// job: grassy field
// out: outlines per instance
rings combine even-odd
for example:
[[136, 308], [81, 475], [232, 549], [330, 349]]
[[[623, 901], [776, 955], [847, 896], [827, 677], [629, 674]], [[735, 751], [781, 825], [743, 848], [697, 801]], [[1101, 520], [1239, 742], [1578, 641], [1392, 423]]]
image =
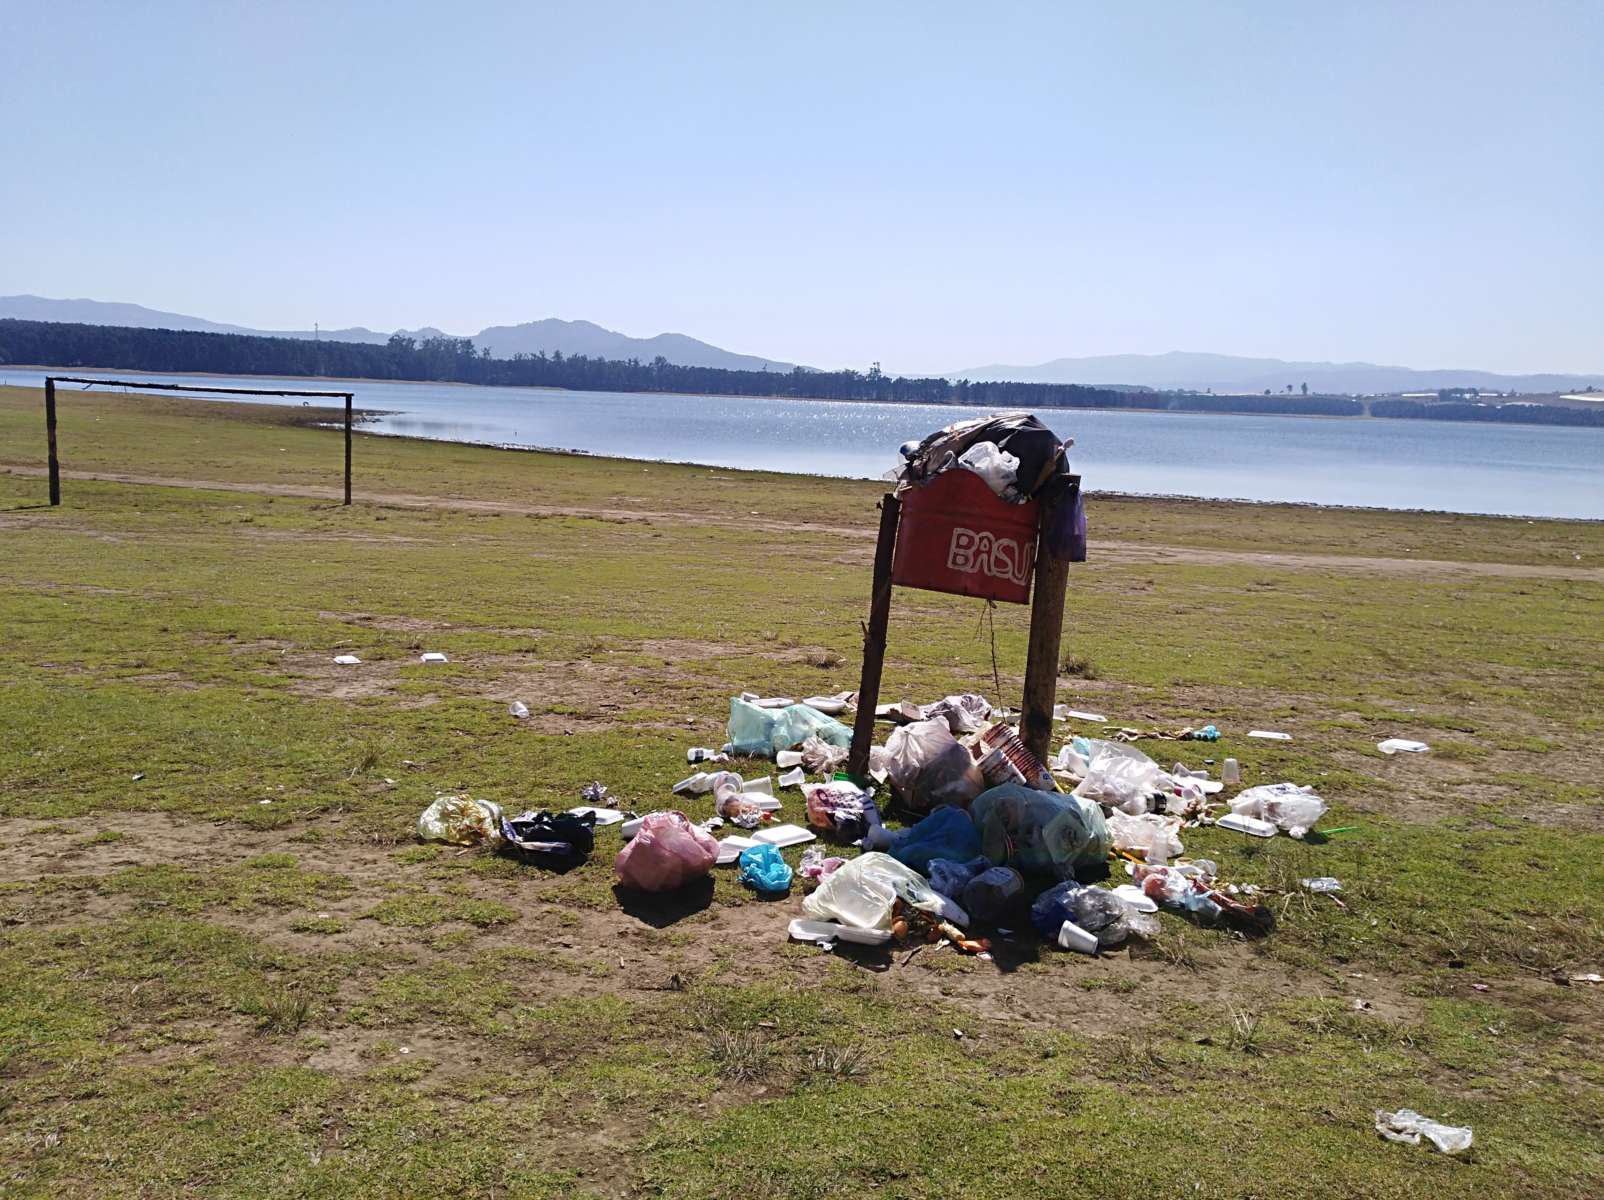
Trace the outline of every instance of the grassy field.
[[[354, 507], [338, 506], [340, 440], [298, 411], [69, 394], [61, 407], [65, 505], [45, 508], [38, 392], [0, 388], [0, 1196], [493, 1197], [1562, 1196], [1595, 1195], [1604, 1176], [1604, 989], [1568, 979], [1604, 967], [1604, 525], [1175, 502], [1095, 500], [1092, 560], [1072, 573], [1061, 699], [1146, 729], [1213, 720], [1250, 781], [1311, 782], [1331, 803], [1330, 838], [1264, 843], [1209, 828], [1184, 839], [1234, 881], [1272, 888], [1279, 928], [1253, 943], [1164, 914], [1157, 940], [1094, 960], [1007, 940], [989, 963], [942, 951], [826, 955], [784, 939], [800, 901], [760, 902], [721, 872], [709, 890], [659, 903], [614, 894], [610, 831], [588, 864], [565, 875], [414, 840], [414, 818], [438, 791], [465, 790], [515, 807], [570, 806], [595, 778], [638, 811], [667, 806], [688, 745], [719, 744], [732, 692], [807, 694], [855, 687], [878, 490], [874, 485], [361, 438]], [[996, 690], [990, 634], [974, 601], [899, 592], [887, 669], [888, 699]], [[1371, 1111], [1402, 1106], [1476, 1131], [1466, 1160], [1378, 1139]], [[1002, 608], [994, 620], [1002, 699], [1018, 702], [1026, 613]], [[1373, 746], [1387, 735], [1429, 740], [1430, 756], [1384, 758]], [[1308, 874], [1341, 877], [1344, 905], [1298, 892]], [[1248, 728], [1287, 729], [1292, 743], [1245, 740]], [[1139, 742], [1164, 763], [1199, 751]]]

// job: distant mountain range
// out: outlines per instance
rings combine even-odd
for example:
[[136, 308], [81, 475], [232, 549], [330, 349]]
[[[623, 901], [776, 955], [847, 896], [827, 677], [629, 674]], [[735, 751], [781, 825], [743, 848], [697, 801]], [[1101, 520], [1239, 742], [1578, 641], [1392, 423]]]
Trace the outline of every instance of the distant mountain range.
[[[1604, 375], [1551, 373], [1518, 375], [1459, 369], [1424, 370], [1359, 362], [1320, 363], [1187, 352], [1064, 358], [1032, 366], [989, 365], [945, 373], [947, 379], [1073, 384], [1139, 390], [1191, 390], [1230, 394], [1284, 393], [1287, 387], [1322, 394], [1373, 394], [1472, 387], [1495, 392], [1547, 393], [1604, 387]], [[647, 338], [632, 337], [586, 321], [548, 319], [487, 328], [470, 337], [477, 346], [500, 358], [543, 352], [648, 362], [660, 355], [676, 365], [744, 370], [792, 371], [792, 363], [735, 353], [682, 334], [666, 333]], [[329, 330], [266, 331], [149, 309], [139, 305], [82, 299], [62, 300], [22, 295], [0, 298], [0, 318], [267, 336], [383, 344], [392, 334], [359, 327]], [[445, 335], [436, 328], [395, 331], [418, 339]]]
[[1360, 362], [1338, 363], [1301, 362], [1190, 352], [1172, 352], [1154, 355], [1121, 355], [1058, 359], [1033, 366], [990, 365], [950, 372], [948, 379], [1001, 380], [1042, 383], [1076, 383], [1093, 386], [1208, 391], [1224, 394], [1256, 394], [1265, 391], [1282, 392], [1289, 386], [1298, 391], [1305, 382], [1312, 394], [1365, 394], [1436, 390], [1440, 388], [1471, 387], [1487, 390], [1544, 393], [1604, 385], [1604, 374], [1560, 374], [1504, 375], [1486, 371], [1453, 369], [1425, 370]]
[[[744, 370], [792, 371], [794, 364], [731, 352], [682, 334], [666, 333], [639, 339], [588, 322], [546, 319], [517, 325], [490, 327], [470, 336], [475, 345], [499, 358], [540, 352], [649, 362], [659, 355], [678, 365]], [[317, 330], [262, 330], [151, 309], [135, 304], [79, 299], [52, 299], [29, 295], [0, 297], [0, 318], [279, 337], [384, 344], [392, 334], [360, 327]], [[394, 331], [419, 339], [446, 335], [434, 327]]]

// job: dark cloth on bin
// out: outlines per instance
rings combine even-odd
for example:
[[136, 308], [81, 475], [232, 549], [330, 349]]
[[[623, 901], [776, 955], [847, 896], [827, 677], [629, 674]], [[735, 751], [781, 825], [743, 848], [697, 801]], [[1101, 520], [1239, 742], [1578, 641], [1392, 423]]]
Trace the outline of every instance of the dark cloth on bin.
[[905, 483], [920, 484], [952, 466], [969, 448], [979, 442], [994, 442], [1002, 451], [1017, 457], [1016, 486], [1024, 500], [1056, 493], [1068, 478], [1069, 472], [1062, 445], [1056, 435], [1034, 416], [1025, 412], [1009, 412], [955, 423], [926, 437], [908, 459], [902, 478]]

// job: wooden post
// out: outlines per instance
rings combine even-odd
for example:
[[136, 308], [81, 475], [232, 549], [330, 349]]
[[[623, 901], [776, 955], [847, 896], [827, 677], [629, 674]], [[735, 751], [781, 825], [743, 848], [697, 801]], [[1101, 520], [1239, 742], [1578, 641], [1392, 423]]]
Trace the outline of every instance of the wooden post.
[[60, 492], [60, 473], [57, 446], [57, 423], [55, 385], [55, 378], [47, 377], [45, 381], [45, 412], [47, 431], [47, 444], [49, 487], [49, 503], [53, 506], [59, 506], [61, 501]]
[[1044, 764], [1049, 760], [1059, 663], [1068, 563], [1049, 554], [1043, 531], [1051, 527], [1056, 505], [1044, 503], [1041, 510], [1036, 555], [1020, 734], [1027, 748]]
[[348, 392], [344, 394], [344, 504], [348, 506], [352, 503], [352, 416], [353, 394]]
[[858, 694], [852, 742], [847, 764], [847, 773], [859, 779], [867, 777], [884, 659], [892, 589], [892, 561], [900, 514], [900, 501], [895, 494], [886, 494], [881, 503], [881, 515], [874, 563], [870, 614], [865, 636], [863, 665]]

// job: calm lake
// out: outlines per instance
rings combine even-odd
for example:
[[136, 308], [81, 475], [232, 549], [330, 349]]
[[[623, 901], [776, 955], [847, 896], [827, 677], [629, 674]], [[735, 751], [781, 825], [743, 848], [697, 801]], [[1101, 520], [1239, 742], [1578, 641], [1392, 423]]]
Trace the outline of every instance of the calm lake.
[[[1075, 438], [1071, 461], [1092, 491], [1593, 519], [1604, 519], [1604, 428], [1560, 428], [1419, 421], [1048, 410], [1037, 414], [1062, 437]], [[358, 407], [385, 412], [361, 427], [372, 433], [818, 475], [874, 478], [893, 466], [899, 444], [984, 410], [929, 406], [488, 387], [455, 384], [319, 381], [98, 372], [75, 368], [66, 373], [105, 374], [162, 382], [352, 390]], [[42, 387], [42, 370], [0, 367], [0, 384]]]

